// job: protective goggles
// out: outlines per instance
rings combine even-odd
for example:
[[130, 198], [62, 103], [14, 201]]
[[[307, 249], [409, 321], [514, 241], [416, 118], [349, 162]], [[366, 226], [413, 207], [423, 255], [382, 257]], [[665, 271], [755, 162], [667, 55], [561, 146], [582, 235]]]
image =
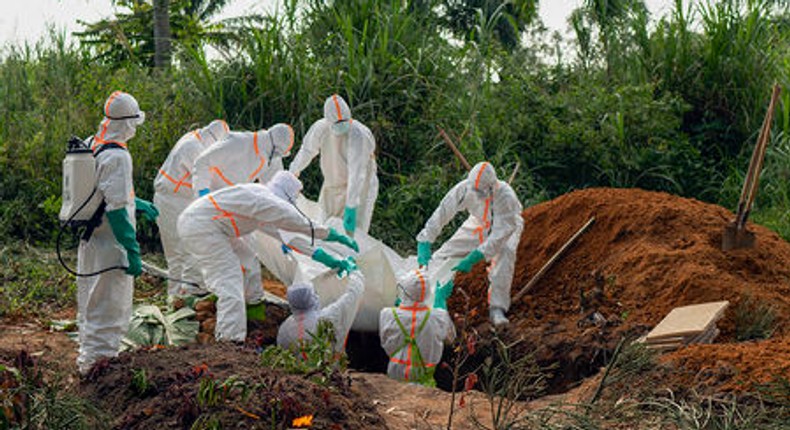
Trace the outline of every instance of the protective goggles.
[[140, 125], [144, 123], [145, 119], [145, 112], [143, 111], [139, 111], [138, 113], [134, 115], [130, 115], [119, 117], [108, 117], [110, 116], [106, 117], [111, 120], [135, 120], [131, 122], [136, 125]]

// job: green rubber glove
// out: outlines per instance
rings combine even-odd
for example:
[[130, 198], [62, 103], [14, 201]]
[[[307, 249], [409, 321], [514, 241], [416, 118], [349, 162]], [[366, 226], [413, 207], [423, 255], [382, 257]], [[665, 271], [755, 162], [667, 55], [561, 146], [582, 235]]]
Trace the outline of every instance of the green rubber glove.
[[400, 306], [400, 305], [402, 301], [400, 297], [396, 297], [396, 299], [394, 303], [395, 308], [396, 307]]
[[418, 264], [421, 266], [426, 266], [431, 258], [431, 243], [424, 241], [420, 241], [417, 248], [418, 260]]
[[354, 270], [358, 270], [357, 269], [356, 263], [348, 258], [340, 261], [340, 268], [338, 271], [337, 276], [341, 278], [345, 275], [350, 273]]
[[447, 310], [447, 300], [452, 293], [454, 285], [452, 279], [443, 285], [440, 285], [437, 281], [437, 286], [434, 293], [435, 295], [433, 307], [436, 308]]
[[355, 259], [352, 257], [350, 256], [343, 260], [348, 262], [349, 273], [353, 271], [358, 270], [358, 264], [357, 266]]
[[357, 214], [357, 208], [351, 207], [346, 206], [344, 210], [344, 215], [343, 224], [345, 231], [349, 234], [353, 235], [355, 231], [356, 226]]
[[343, 244], [348, 247], [352, 249], [356, 252], [359, 252], [359, 248], [357, 242], [353, 239], [345, 235], [339, 233], [333, 228], [329, 228], [329, 235], [327, 236], [326, 241], [333, 242], [337, 242]]
[[454, 267], [453, 266], [452, 270], [461, 272], [468, 273], [476, 263], [484, 259], [484, 255], [477, 248], [471, 252]]
[[116, 210], [105, 212], [116, 240], [127, 252], [128, 267], [126, 273], [133, 276], [139, 276], [142, 272], [142, 265], [139, 245], [137, 242], [135, 229], [130, 220], [126, 208], [121, 208]]
[[159, 216], [159, 212], [155, 205], [148, 201], [135, 197], [135, 212], [141, 212], [148, 220], [153, 221]]
[[348, 263], [343, 260], [338, 259], [329, 254], [321, 248], [317, 248], [314, 252], [312, 256], [313, 260], [323, 264], [329, 268], [338, 270], [339, 277], [343, 271], [347, 271], [348, 267]]

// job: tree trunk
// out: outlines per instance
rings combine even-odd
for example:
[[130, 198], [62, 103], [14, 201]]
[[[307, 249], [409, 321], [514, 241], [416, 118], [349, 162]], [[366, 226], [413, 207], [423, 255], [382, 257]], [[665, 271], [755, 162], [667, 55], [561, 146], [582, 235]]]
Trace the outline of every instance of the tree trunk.
[[169, 0], [153, 0], [154, 8], [153, 7], [154, 18], [154, 66], [157, 68], [165, 68], [170, 66], [171, 60], [171, 35], [169, 19]]

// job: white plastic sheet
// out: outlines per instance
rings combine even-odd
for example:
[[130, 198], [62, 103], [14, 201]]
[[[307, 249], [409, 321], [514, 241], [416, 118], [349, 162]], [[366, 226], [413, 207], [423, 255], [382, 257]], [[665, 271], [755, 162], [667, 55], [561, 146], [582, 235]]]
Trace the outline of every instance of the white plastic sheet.
[[[377, 333], [380, 310], [393, 305], [397, 295], [397, 279], [407, 271], [417, 269], [416, 256], [411, 255], [404, 258], [382, 242], [358, 230], [355, 237], [361, 251], [357, 253], [340, 244], [318, 241], [317, 244], [338, 258], [353, 256], [365, 279], [365, 291], [352, 330]], [[287, 286], [295, 282], [312, 282], [324, 306], [336, 300], [346, 289], [347, 278], [338, 278], [334, 271], [312, 260], [309, 256], [292, 253], [284, 254], [279, 241], [256, 231], [251, 244], [263, 265]], [[427, 270], [430, 288], [426, 303], [432, 304], [433, 291], [437, 282], [445, 283], [454, 275], [450, 270], [459, 259], [453, 258], [442, 260], [432, 260]], [[324, 220], [320, 209], [316, 203], [301, 196], [297, 203], [302, 211], [313, 220], [324, 223], [342, 232], [342, 219], [334, 218]], [[289, 242], [297, 239], [304, 240], [304, 236], [281, 231], [284, 241]]]

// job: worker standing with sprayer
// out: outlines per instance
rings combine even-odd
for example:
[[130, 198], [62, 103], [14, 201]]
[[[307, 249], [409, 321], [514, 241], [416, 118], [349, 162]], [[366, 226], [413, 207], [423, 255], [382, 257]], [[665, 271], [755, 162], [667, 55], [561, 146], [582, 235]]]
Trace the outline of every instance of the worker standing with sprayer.
[[141, 274], [142, 268], [139, 245], [136, 239], [135, 210], [141, 211], [153, 220], [159, 213], [151, 203], [135, 197], [132, 179], [132, 159], [127, 148], [127, 142], [135, 136], [137, 126], [144, 122], [145, 116], [134, 97], [124, 92], [115, 91], [104, 104], [104, 117], [92, 141], [91, 150], [95, 161], [94, 188], [90, 196], [97, 196], [101, 203], [92, 218], [101, 221], [80, 242], [78, 253], [78, 273], [85, 275], [98, 273], [92, 276], [81, 276], [77, 277], [78, 297], [79, 354], [76, 362], [82, 375], [86, 375], [98, 359], [117, 356], [121, 340], [127, 330], [131, 315], [134, 277]]

